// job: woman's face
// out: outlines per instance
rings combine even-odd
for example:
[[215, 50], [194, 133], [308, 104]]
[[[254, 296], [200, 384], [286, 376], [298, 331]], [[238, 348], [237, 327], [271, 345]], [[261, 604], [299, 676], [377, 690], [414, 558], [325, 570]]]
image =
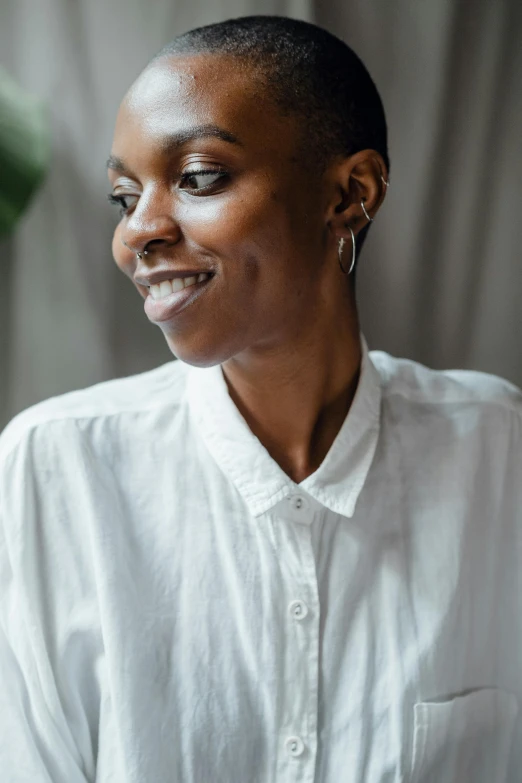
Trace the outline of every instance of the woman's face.
[[[336, 242], [325, 220], [326, 208], [323, 180], [298, 152], [302, 130], [293, 116], [285, 117], [274, 107], [251, 72], [237, 60], [211, 55], [165, 57], [148, 68], [131, 88], [119, 109], [109, 167], [112, 193], [122, 208], [122, 216], [114, 234], [112, 249], [117, 266], [132, 279], [144, 299], [147, 316], [161, 328], [174, 355], [188, 363], [201, 366], [215, 365], [244, 352], [271, 350], [300, 332], [329, 298], [328, 292], [344, 282], [331, 254]], [[166, 287], [149, 289], [149, 284], [181, 275], [185, 278], [210, 273], [210, 277], [177, 291]], [[147, 249], [141, 260], [135, 254]]]

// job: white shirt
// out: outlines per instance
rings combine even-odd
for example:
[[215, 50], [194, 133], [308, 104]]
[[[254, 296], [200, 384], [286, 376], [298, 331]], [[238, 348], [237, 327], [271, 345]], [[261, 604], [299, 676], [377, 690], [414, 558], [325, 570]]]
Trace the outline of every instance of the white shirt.
[[435, 372], [413, 362], [368, 350], [363, 338], [363, 364], [357, 393], [347, 418], [321, 467], [298, 486], [280, 469], [248, 427], [229, 396], [220, 366], [200, 370], [174, 360], [152, 371], [48, 399], [16, 416], [0, 436], [1, 493], [0, 582], [0, 778], [3, 783], [422, 783], [517, 783], [522, 776], [522, 401], [520, 390], [497, 378], [474, 372]]

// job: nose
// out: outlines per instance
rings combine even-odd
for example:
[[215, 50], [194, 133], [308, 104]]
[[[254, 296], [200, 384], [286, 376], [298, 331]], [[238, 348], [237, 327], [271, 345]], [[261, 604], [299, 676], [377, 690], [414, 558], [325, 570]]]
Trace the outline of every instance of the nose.
[[173, 214], [172, 199], [158, 196], [147, 196], [143, 193], [132, 213], [125, 222], [121, 235], [122, 243], [140, 258], [144, 255], [148, 255], [156, 247], [175, 245], [181, 239], [181, 232], [179, 224]]

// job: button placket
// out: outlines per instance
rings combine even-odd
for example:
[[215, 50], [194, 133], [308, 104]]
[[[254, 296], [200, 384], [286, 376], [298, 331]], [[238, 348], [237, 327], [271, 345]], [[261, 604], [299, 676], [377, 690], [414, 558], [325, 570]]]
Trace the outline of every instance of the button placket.
[[[289, 722], [281, 728], [277, 778], [292, 783], [299, 779], [300, 783], [313, 783], [317, 745], [318, 631], [319, 608], [316, 570], [310, 530], [317, 512], [314, 501], [297, 492], [286, 497], [280, 507], [281, 523], [288, 522], [295, 524], [289, 530], [288, 543], [291, 548], [291, 565], [285, 590], [288, 602], [286, 608], [289, 637], [286, 667], [288, 671], [293, 671], [293, 677], [287, 681], [285, 700]], [[283, 558], [284, 549], [280, 549], [280, 554]]]

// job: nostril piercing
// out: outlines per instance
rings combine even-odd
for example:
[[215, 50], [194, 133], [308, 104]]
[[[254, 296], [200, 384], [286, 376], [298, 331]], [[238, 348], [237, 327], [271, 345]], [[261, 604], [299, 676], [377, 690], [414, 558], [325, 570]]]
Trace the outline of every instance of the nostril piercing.
[[123, 239], [122, 241], [123, 245], [136, 254], [137, 258], [140, 260], [144, 257], [142, 256], [148, 255], [148, 251], [144, 250], [140, 252], [134, 251], [130, 247]]

